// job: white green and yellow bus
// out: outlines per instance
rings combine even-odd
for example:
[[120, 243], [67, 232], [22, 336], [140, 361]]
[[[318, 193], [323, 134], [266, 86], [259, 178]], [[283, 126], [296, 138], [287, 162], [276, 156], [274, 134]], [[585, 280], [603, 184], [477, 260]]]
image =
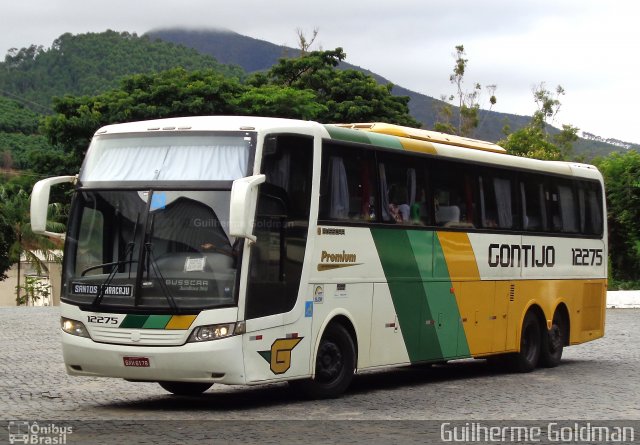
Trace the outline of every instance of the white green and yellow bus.
[[44, 179], [33, 188], [31, 213], [33, 230], [46, 234], [45, 225], [50, 186], [72, 181], [75, 191], [65, 242], [61, 303], [62, 344], [66, 370], [70, 375], [116, 377], [132, 381], [155, 382], [174, 394], [199, 394], [215, 383], [244, 385], [288, 381], [311, 397], [334, 397], [346, 390], [356, 372], [375, 368], [471, 358], [494, 358], [520, 372], [558, 365], [564, 348], [604, 336], [607, 259], [606, 216], [602, 176], [595, 167], [578, 163], [542, 161], [509, 156], [496, 144], [386, 124], [324, 125], [312, 122], [270, 118], [217, 116], [179, 118], [109, 125], [96, 132], [78, 176]]

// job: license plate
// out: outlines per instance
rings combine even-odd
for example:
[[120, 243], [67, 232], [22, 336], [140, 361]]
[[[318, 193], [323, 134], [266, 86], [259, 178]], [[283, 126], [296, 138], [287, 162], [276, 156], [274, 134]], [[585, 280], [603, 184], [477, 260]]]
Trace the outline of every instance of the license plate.
[[149, 358], [145, 357], [123, 357], [124, 365], [124, 366], [129, 367], [150, 367], [150, 363]]

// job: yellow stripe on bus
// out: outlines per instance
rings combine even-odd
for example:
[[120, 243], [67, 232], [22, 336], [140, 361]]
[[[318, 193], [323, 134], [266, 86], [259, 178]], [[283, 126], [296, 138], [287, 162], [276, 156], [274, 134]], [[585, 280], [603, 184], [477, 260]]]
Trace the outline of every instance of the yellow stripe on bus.
[[164, 329], [171, 330], [181, 330], [188, 329], [196, 318], [196, 315], [182, 315], [178, 316], [174, 315]]
[[444, 254], [451, 281], [466, 280], [480, 280], [480, 275], [476, 261], [476, 258], [467, 233], [459, 232], [437, 232], [438, 237]]
[[421, 141], [400, 137], [399, 139], [402, 146], [405, 150], [416, 152], [432, 154], [437, 154], [437, 151], [435, 147], [432, 143]]

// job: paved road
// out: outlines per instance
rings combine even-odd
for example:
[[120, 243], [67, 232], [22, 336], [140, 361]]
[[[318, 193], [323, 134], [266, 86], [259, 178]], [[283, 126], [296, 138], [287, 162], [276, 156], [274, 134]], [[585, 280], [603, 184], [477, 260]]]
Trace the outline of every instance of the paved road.
[[[385, 442], [387, 432], [392, 431], [396, 443], [410, 442], [409, 437], [398, 440], [398, 431], [440, 428], [442, 421], [459, 418], [468, 421], [529, 421], [565, 419], [574, 421], [640, 420], [640, 309], [607, 310], [607, 333], [604, 339], [566, 349], [562, 365], [554, 369], [541, 369], [526, 375], [500, 373], [492, 370], [483, 361], [466, 360], [432, 368], [403, 368], [365, 373], [356, 378], [350, 391], [341, 399], [325, 401], [306, 401], [298, 399], [285, 383], [256, 387], [228, 387], [217, 385], [201, 398], [176, 397], [168, 394], [156, 384], [94, 378], [70, 378], [64, 371], [59, 343], [59, 313], [57, 308], [1, 308], [0, 313], [0, 346], [3, 357], [0, 363], [0, 417], [7, 426], [9, 420], [38, 421], [41, 426], [53, 423], [76, 427], [66, 443], [83, 443], [94, 437], [111, 438], [100, 443], [115, 443], [114, 434], [121, 434], [120, 442], [158, 443], [157, 433], [162, 432], [162, 442], [235, 443], [240, 437], [243, 443], [336, 443], [334, 435], [361, 429], [360, 440], [372, 443]], [[0, 431], [0, 442], [9, 438]]]

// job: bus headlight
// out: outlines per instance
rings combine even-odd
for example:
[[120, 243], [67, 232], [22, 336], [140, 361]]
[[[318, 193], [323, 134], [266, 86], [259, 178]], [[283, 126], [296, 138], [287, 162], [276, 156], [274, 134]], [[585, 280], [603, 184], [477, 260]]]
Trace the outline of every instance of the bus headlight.
[[244, 333], [244, 322], [239, 322], [237, 323], [230, 323], [211, 325], [199, 326], [194, 329], [189, 338], [188, 342], [198, 342], [214, 340], [229, 337], [235, 335]]
[[82, 322], [62, 317], [61, 316], [61, 329], [65, 332], [72, 335], [83, 337], [90, 338], [90, 336], [86, 328]]

